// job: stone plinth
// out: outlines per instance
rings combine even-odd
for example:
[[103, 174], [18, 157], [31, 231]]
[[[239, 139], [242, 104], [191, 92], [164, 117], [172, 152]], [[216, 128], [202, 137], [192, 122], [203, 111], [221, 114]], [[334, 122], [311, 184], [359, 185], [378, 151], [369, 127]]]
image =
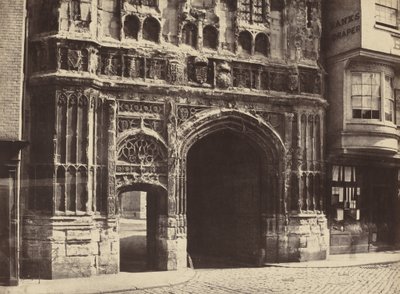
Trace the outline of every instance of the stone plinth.
[[289, 216], [289, 223], [287, 227], [287, 231], [282, 242], [279, 244], [285, 254], [283, 254], [287, 259], [287, 261], [305, 261], [326, 259], [329, 249], [329, 232], [327, 226], [327, 220], [325, 216], [321, 214], [300, 214], [296, 215]]
[[104, 218], [86, 217], [60, 217], [26, 216], [23, 223], [22, 256], [22, 276], [26, 278], [41, 278], [48, 279], [82, 277], [87, 277], [99, 274], [112, 273], [117, 273], [119, 270], [119, 241], [115, 219], [109, 220]]

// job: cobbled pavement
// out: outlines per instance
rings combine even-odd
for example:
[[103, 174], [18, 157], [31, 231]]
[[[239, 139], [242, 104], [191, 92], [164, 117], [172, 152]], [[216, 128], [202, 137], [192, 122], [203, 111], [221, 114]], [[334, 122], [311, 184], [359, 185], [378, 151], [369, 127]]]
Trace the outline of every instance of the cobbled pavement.
[[198, 269], [193, 279], [183, 284], [166, 287], [154, 288], [125, 292], [123, 293], [144, 294], [196, 294], [227, 293], [285, 293], [289, 294], [294, 293], [298, 294], [305, 293], [309, 294], [316, 293], [320, 294], [325, 293], [344, 294], [353, 293], [368, 294], [388, 293], [400, 294], [400, 263], [392, 264], [368, 265], [363, 266], [332, 268], [293, 268], [275, 267], [251, 268]]

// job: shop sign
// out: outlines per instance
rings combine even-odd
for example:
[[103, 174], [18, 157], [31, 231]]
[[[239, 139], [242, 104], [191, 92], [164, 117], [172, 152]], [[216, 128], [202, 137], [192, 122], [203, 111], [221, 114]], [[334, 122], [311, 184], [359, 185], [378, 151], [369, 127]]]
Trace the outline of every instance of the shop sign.
[[331, 30], [333, 30], [336, 32], [331, 33], [331, 40], [334, 42], [345, 37], [358, 33], [360, 30], [360, 11], [355, 13], [347, 16], [336, 20], [332, 23], [331, 24]]

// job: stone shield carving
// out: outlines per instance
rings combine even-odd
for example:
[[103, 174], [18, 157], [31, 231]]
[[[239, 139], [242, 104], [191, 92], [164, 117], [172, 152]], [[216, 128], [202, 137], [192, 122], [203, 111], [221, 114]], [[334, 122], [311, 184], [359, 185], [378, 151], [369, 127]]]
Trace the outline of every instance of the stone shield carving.
[[202, 84], [207, 82], [208, 76], [208, 59], [205, 57], [196, 57], [194, 61], [194, 73], [195, 79], [198, 83]]

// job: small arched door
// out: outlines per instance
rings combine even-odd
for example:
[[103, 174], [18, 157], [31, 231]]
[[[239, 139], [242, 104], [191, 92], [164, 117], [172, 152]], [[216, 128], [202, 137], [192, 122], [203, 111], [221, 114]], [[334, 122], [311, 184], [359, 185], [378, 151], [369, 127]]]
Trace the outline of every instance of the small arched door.
[[147, 184], [136, 184], [131, 186], [122, 188], [119, 193], [119, 224], [120, 246], [120, 271], [126, 271], [131, 272], [151, 270], [157, 270], [160, 256], [160, 251], [157, 245], [158, 244], [159, 232], [158, 228], [161, 217], [166, 215], [167, 211], [167, 191], [163, 188], [155, 185]]

